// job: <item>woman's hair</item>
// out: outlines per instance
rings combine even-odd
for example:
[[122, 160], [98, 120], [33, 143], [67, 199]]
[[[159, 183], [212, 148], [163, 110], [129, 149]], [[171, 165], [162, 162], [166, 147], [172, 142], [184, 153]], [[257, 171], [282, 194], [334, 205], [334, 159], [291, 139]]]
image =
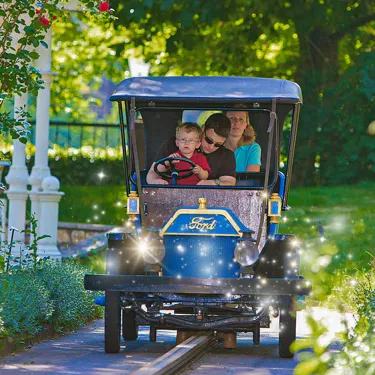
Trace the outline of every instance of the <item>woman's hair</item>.
[[[240, 146], [248, 145], [253, 143], [256, 139], [256, 134], [254, 129], [250, 122], [249, 113], [248, 111], [244, 111], [246, 114], [246, 120], [247, 126], [244, 131], [242, 136], [238, 144]], [[241, 109], [245, 109], [249, 108], [246, 105], [242, 104], [236, 104], [231, 107]], [[226, 116], [228, 112], [235, 112], [235, 110], [231, 110], [229, 111], [225, 111], [224, 113]]]
[[246, 118], [247, 116], [247, 126], [244, 131], [242, 136], [239, 142], [239, 146], [248, 145], [253, 143], [256, 139], [256, 135], [255, 131], [253, 127], [250, 123], [248, 112], [245, 113], [247, 113]]

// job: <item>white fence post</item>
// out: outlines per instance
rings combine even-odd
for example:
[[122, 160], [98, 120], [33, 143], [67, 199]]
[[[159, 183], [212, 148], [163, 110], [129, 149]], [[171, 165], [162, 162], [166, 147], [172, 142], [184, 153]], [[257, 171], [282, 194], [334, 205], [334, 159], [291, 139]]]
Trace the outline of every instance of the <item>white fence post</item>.
[[55, 177], [49, 176], [43, 180], [42, 185], [43, 192], [39, 193], [40, 214], [40, 218], [38, 234], [41, 235], [49, 235], [50, 237], [42, 239], [38, 244], [38, 255], [41, 257], [48, 256], [52, 259], [61, 259], [61, 254], [57, 247], [58, 219], [58, 214], [59, 202], [64, 193], [58, 191], [60, 186], [59, 180]]
[[[26, 202], [28, 195], [27, 185], [29, 176], [26, 165], [25, 152], [25, 145], [16, 139], [13, 143], [13, 149], [12, 164], [8, 174], [5, 179], [9, 186], [9, 188], [6, 192], [9, 202], [9, 208], [8, 227], [14, 227], [20, 230], [14, 234], [14, 240], [24, 242], [25, 238], [25, 234], [20, 232], [25, 229], [26, 219]], [[14, 108], [27, 107], [27, 93], [20, 96], [16, 95], [14, 101]]]

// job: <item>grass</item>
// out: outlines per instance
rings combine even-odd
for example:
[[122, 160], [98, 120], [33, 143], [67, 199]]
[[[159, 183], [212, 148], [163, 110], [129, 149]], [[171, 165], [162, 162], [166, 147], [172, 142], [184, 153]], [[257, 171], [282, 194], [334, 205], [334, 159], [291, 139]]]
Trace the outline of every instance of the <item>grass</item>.
[[[340, 284], [340, 293], [344, 293], [343, 297], [336, 294], [337, 298], [345, 298], [345, 292], [342, 288], [350, 281], [350, 277], [364, 270], [368, 269], [375, 256], [375, 183], [368, 182], [353, 186], [318, 188], [300, 188], [292, 190], [290, 195], [289, 204], [293, 209], [283, 215], [283, 219], [280, 228], [280, 232], [296, 234], [301, 243], [302, 256], [301, 261], [301, 269], [303, 274], [315, 283], [314, 293], [321, 299], [330, 294]], [[318, 224], [320, 220], [324, 229], [324, 237], [318, 231]]]
[[281, 230], [293, 231], [302, 239], [308, 243], [317, 236], [321, 238], [317, 228], [320, 219], [325, 232], [324, 237], [330, 245], [335, 244], [337, 253], [335, 259], [341, 263], [345, 259], [339, 259], [341, 251], [345, 251], [347, 261], [351, 262], [355, 261], [361, 264], [366, 264], [373, 259], [375, 252], [375, 183], [364, 183], [359, 185], [351, 186], [324, 188], [296, 189], [292, 192], [289, 202], [293, 209], [284, 216], [289, 220], [281, 226]]
[[[325, 296], [330, 294], [338, 279], [347, 281], [347, 277], [369, 267], [375, 256], [375, 181], [352, 186], [316, 188], [299, 188], [291, 190], [288, 203], [293, 209], [283, 213], [280, 228], [280, 233], [291, 233], [296, 235], [300, 242], [302, 251], [301, 268], [303, 274], [319, 287], [314, 288], [317, 295]], [[60, 189], [66, 193], [60, 205], [60, 221], [121, 225], [126, 217], [124, 206], [126, 201], [123, 186], [83, 187], [65, 186]], [[325, 232], [323, 237], [318, 231], [318, 224], [320, 220]]]
[[59, 220], [65, 222], [100, 224], [113, 225], [122, 225], [126, 215], [126, 210], [124, 207], [126, 203], [126, 196], [125, 189], [120, 186], [63, 186], [61, 189], [65, 194], [62, 199], [59, 208]]

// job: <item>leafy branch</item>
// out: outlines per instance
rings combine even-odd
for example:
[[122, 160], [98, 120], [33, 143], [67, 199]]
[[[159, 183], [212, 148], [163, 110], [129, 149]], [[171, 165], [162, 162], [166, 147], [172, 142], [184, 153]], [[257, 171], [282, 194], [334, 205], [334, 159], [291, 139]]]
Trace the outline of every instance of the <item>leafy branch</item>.
[[[52, 24], [67, 17], [60, 0], [16, 0], [3, 0], [0, 4], [0, 111], [6, 99], [29, 92], [35, 95], [43, 88], [44, 81], [41, 72], [33, 65], [39, 57], [37, 49], [40, 45], [46, 48], [50, 48], [44, 40], [47, 32], [51, 28]], [[29, 124], [25, 119], [28, 115], [25, 109], [19, 109], [13, 119], [10, 111], [0, 112], [0, 135], [10, 131], [13, 139], [19, 138], [21, 142], [26, 143], [28, 135]], [[114, 18], [108, 2], [95, 0], [80, 0], [83, 11], [98, 20], [110, 20]]]

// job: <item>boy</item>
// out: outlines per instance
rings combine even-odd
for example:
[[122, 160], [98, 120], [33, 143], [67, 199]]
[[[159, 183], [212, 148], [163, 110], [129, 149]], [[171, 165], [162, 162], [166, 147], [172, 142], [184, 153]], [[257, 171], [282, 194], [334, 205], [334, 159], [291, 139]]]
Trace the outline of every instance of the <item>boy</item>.
[[[206, 121], [201, 129], [202, 133], [200, 149], [201, 153], [206, 157], [211, 169], [209, 179], [200, 181], [197, 185], [212, 186], [234, 186], [236, 183], [236, 172], [235, 174], [236, 165], [234, 153], [223, 145], [231, 130], [231, 123], [229, 119], [226, 115], [219, 113], [213, 113]], [[157, 161], [179, 150], [176, 144], [176, 137], [174, 136], [167, 140], [160, 146], [155, 158]], [[162, 179], [154, 170], [154, 163], [147, 173], [147, 184], [167, 184], [168, 182]]]
[[[190, 159], [195, 165], [192, 176], [176, 180], [178, 185], [195, 185], [202, 180], [206, 180], [211, 172], [209, 165], [205, 156], [195, 150], [200, 147], [201, 141], [201, 128], [196, 123], [186, 122], [177, 126], [176, 131], [176, 144], [179, 150], [175, 153], [170, 154], [169, 157], [186, 158]], [[173, 164], [178, 164], [177, 169], [184, 170], [190, 168], [191, 165], [183, 161], [174, 161]], [[166, 170], [163, 165], [159, 165], [158, 170], [162, 172]], [[183, 172], [181, 176], [188, 174], [188, 172]]]

